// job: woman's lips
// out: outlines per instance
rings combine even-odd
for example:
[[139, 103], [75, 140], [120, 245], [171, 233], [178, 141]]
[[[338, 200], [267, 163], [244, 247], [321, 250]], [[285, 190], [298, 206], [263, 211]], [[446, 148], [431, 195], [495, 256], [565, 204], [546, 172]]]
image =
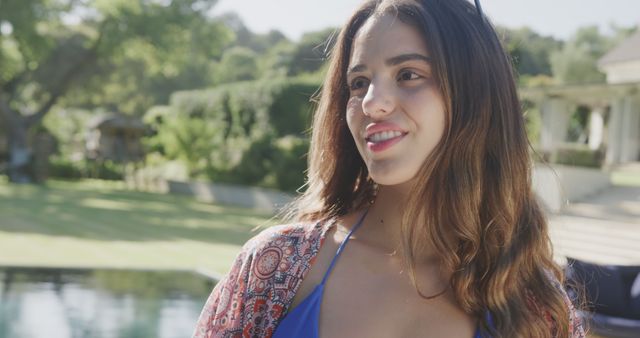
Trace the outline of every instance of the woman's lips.
[[367, 148], [373, 152], [380, 152], [385, 150], [391, 147], [403, 139], [406, 135], [406, 133], [404, 133], [396, 137], [386, 140], [378, 142], [367, 141]]

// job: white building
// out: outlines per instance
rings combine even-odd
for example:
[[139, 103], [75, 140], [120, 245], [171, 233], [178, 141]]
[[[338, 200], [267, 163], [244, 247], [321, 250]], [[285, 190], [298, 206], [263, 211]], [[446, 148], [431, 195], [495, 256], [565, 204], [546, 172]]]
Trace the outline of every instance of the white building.
[[607, 83], [611, 84], [632, 83], [640, 82], [640, 29], [636, 33], [609, 52], [598, 61], [598, 68], [607, 75]]
[[607, 84], [599, 84], [559, 86], [521, 89], [521, 98], [535, 102], [540, 108], [543, 123], [539, 148], [545, 153], [550, 154], [566, 145], [569, 122], [572, 114], [577, 106], [581, 106], [590, 108], [588, 147], [593, 150], [604, 150], [604, 163], [608, 166], [640, 161], [640, 29], [636, 33], [621, 43], [600, 59], [598, 63], [599, 68], [607, 75]]

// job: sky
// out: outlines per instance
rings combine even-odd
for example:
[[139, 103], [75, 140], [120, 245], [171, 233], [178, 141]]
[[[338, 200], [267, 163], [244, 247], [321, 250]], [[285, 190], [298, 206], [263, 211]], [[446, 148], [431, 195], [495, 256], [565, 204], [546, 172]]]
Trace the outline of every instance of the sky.
[[[543, 35], [550, 35], [566, 41], [580, 26], [597, 25], [605, 32], [609, 32], [610, 23], [626, 27], [640, 24], [640, 0], [481, 0], [482, 8], [494, 23], [512, 28], [528, 26]], [[248, 28], [256, 33], [263, 33], [276, 28], [296, 41], [303, 33], [329, 27], [337, 27], [342, 25], [362, 0], [219, 0], [212, 14], [219, 14], [230, 11], [238, 13]]]

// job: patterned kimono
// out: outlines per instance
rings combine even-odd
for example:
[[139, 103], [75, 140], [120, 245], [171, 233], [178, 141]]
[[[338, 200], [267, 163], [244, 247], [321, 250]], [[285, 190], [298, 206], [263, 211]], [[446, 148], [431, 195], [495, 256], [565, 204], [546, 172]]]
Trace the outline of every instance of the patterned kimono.
[[[300, 285], [313, 263], [329, 231], [337, 223], [334, 219], [313, 224], [294, 224], [272, 227], [263, 231], [244, 245], [228, 274], [215, 286], [204, 307], [193, 336], [195, 338], [271, 338], [277, 326], [286, 314]], [[582, 338], [586, 337], [582, 322], [568, 301], [571, 319], [571, 338]]]

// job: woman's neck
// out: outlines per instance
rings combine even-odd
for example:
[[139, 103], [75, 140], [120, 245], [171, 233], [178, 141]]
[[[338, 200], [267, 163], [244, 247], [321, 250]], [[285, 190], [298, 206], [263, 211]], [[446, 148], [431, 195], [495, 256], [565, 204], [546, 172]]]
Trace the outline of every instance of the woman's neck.
[[366, 230], [360, 235], [369, 242], [388, 252], [392, 252], [396, 251], [400, 248], [401, 238], [401, 226], [402, 216], [406, 205], [407, 195], [404, 191], [393, 186], [380, 186], [375, 199], [372, 204], [366, 217], [365, 223]]
[[[375, 199], [370, 208], [365, 220], [364, 228], [358, 236], [371, 245], [378, 247], [388, 253], [400, 253], [402, 238], [401, 226], [403, 215], [410, 201], [409, 195], [411, 189], [406, 184], [403, 186], [380, 186]], [[425, 252], [420, 256], [426, 259], [433, 259], [437, 255], [429, 248], [425, 248]], [[420, 226], [417, 221], [411, 226]]]

